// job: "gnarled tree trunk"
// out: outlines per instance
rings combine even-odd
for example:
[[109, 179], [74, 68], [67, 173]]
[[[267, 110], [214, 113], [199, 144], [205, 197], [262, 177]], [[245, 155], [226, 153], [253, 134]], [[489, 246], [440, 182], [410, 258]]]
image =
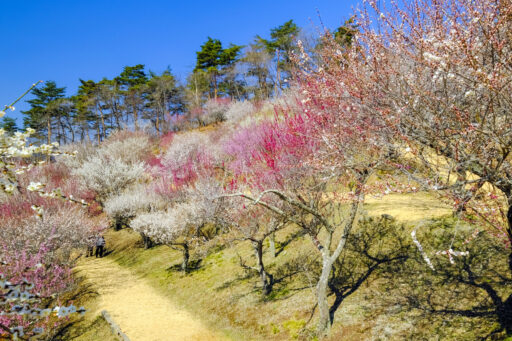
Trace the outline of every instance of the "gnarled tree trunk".
[[182, 252], [183, 254], [183, 258], [182, 262], [181, 269], [183, 272], [187, 272], [188, 270], [188, 265], [190, 257], [189, 248], [188, 242], [187, 244], [186, 242], [181, 244], [182, 248], [183, 248]]
[[148, 249], [154, 246], [154, 244], [150, 237], [149, 237], [143, 233], [140, 233], [141, 236], [143, 241], [144, 247], [146, 249]]
[[263, 240], [256, 241], [252, 241], [253, 248], [257, 259], [257, 268], [260, 278], [262, 286], [262, 291], [263, 295], [269, 295], [272, 291], [274, 283], [274, 279], [272, 275], [266, 272], [264, 265], [263, 258]]
[[319, 311], [319, 319], [317, 327], [317, 331], [319, 335], [324, 336], [328, 334], [332, 323], [330, 315], [328, 300], [328, 283], [330, 274], [332, 270], [333, 262], [329, 258], [327, 251], [324, 257], [323, 255], [322, 271], [316, 287], [317, 304]]

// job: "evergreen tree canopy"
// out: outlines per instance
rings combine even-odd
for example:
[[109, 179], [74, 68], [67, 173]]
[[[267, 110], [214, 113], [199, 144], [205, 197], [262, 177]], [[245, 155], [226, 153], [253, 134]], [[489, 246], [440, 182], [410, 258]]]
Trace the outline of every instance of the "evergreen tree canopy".
[[56, 107], [54, 102], [65, 97], [65, 87], [58, 87], [54, 81], [47, 81], [42, 88], [34, 88], [31, 93], [35, 98], [27, 101], [32, 107], [28, 110], [21, 113], [25, 115], [24, 122], [25, 127], [30, 127], [40, 132], [46, 132], [49, 143], [51, 140], [51, 131], [54, 118], [59, 114], [54, 110]]
[[84, 130], [88, 129], [90, 123], [94, 123], [96, 121], [96, 117], [93, 112], [93, 109], [96, 105], [96, 97], [98, 89], [98, 84], [91, 80], [83, 81], [85, 80], [80, 79], [81, 84], [78, 89], [77, 95], [72, 98], [76, 108], [75, 122], [77, 126]]
[[147, 86], [148, 99], [147, 108], [151, 110], [146, 112], [145, 118], [149, 119], [153, 124], [158, 133], [171, 129], [168, 125], [163, 126], [168, 120], [169, 116], [178, 114], [184, 111], [185, 106], [184, 93], [183, 87], [179, 86], [176, 79], [170, 70], [166, 70], [160, 75], [150, 72], [150, 78], [147, 83], [146, 88]]
[[239, 59], [240, 52], [243, 47], [244, 46], [231, 44], [228, 48], [224, 49], [220, 40], [208, 37], [208, 40], [202, 45], [200, 51], [196, 52], [197, 56], [196, 66], [193, 73], [200, 71], [206, 71], [211, 78], [211, 89], [213, 89], [213, 97], [217, 97], [218, 90], [221, 88], [229, 95], [231, 95], [229, 89], [232, 89], [234, 80], [231, 78], [222, 79], [221, 77], [231, 70]]
[[272, 29], [270, 35], [271, 39], [269, 40], [257, 36], [257, 38], [267, 49], [269, 53], [275, 53], [278, 49], [282, 52], [286, 52], [292, 49], [293, 45], [293, 40], [300, 31], [299, 27], [292, 21], [294, 20], [290, 20], [281, 25]]
[[140, 87], [147, 82], [148, 78], [144, 70], [145, 65], [141, 64], [138, 64], [134, 66], [125, 66], [123, 70], [119, 76], [114, 79], [119, 83], [119, 85], [126, 90], [136, 87]]
[[194, 71], [200, 70], [204, 70], [217, 69], [220, 64], [221, 66], [221, 60], [223, 49], [220, 40], [209, 37], [208, 36], [208, 40], [201, 46], [201, 51], [196, 52], [197, 58], [196, 66]]
[[337, 42], [344, 47], [350, 47], [354, 36], [357, 31], [358, 26], [355, 23], [355, 19], [356, 18], [352, 17], [350, 19], [346, 20], [344, 24], [337, 29], [334, 33], [334, 37]]
[[197, 52], [197, 62], [194, 71], [200, 70], [213, 71], [211, 70], [219, 71], [223, 67], [229, 66], [233, 64], [238, 60], [238, 56], [243, 46], [231, 44], [229, 48], [224, 49], [220, 40], [208, 37], [208, 40], [201, 46], [201, 50]]
[[282, 25], [271, 29], [270, 35], [271, 39], [268, 40], [256, 35], [256, 41], [267, 49], [268, 53], [275, 55], [276, 71], [276, 78], [275, 82], [276, 88], [282, 88], [281, 73], [289, 74], [291, 63], [289, 56], [289, 52], [294, 48], [294, 39], [300, 31], [300, 29], [291, 19]]
[[12, 134], [17, 131], [18, 131], [18, 128], [16, 124], [16, 120], [14, 118], [5, 116], [0, 124], [0, 128], [5, 130], [8, 134]]

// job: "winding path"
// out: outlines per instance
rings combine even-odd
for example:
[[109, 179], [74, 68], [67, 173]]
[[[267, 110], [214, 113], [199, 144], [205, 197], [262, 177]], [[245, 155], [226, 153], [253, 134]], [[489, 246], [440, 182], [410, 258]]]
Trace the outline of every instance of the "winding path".
[[90, 312], [97, 316], [103, 310], [107, 310], [112, 317], [131, 341], [158, 341], [203, 340], [207, 341], [223, 339], [210, 330], [188, 312], [181, 309], [166, 297], [160, 294], [143, 279], [123, 268], [108, 258], [97, 259], [91, 257], [81, 262], [77, 268], [94, 287], [100, 295], [99, 300], [99, 306], [96, 311]]

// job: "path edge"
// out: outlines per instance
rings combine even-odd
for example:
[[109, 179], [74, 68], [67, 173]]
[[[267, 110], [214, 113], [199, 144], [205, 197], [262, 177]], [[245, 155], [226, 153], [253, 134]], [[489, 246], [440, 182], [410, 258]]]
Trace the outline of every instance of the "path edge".
[[105, 309], [101, 313], [102, 316], [107, 322], [110, 326], [113, 333], [115, 335], [121, 338], [122, 341], [131, 341], [128, 337], [120, 328], [115, 322], [110, 315]]

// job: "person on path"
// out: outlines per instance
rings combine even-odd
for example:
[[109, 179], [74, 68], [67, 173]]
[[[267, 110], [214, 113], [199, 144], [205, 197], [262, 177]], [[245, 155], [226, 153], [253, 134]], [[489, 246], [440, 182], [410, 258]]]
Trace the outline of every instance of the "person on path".
[[89, 237], [87, 240], [87, 248], [86, 257], [91, 257], [94, 255], [94, 251], [95, 239], [94, 237]]
[[105, 237], [101, 236], [97, 239], [96, 244], [96, 258], [102, 258], [104, 253], [104, 248], [106, 243], [104, 238]]

